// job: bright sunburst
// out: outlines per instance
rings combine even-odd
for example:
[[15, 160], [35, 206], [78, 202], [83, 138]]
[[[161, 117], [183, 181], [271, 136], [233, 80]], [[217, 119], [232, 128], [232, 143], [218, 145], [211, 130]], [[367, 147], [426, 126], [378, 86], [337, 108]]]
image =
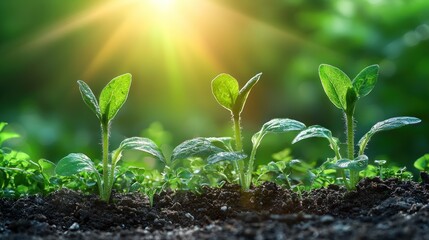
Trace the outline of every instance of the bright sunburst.
[[[226, 71], [226, 65], [230, 69], [244, 71], [249, 67], [245, 61], [237, 61], [237, 56], [242, 56], [254, 50], [245, 45], [253, 39], [247, 39], [242, 36], [255, 36], [255, 32], [264, 32], [264, 36], [289, 40], [299, 44], [312, 45], [307, 40], [292, 33], [265, 23], [211, 0], [109, 0], [80, 12], [69, 18], [34, 36], [28, 36], [28, 44], [20, 48], [23, 53], [49, 45], [82, 30], [88, 32], [76, 47], [76, 59], [81, 59], [80, 54], [85, 53], [87, 62], [86, 67], [80, 78], [89, 80], [113, 67], [118, 70], [128, 71], [133, 68], [143, 72], [142, 68], [156, 72], [160, 84], [164, 84], [167, 93], [179, 105], [185, 105], [189, 99], [185, 95], [184, 82], [190, 79], [197, 81], [202, 73], [211, 74]], [[198, 86], [195, 81], [192, 85]]]
[[163, 11], [168, 10], [174, 7], [174, 5], [177, 0], [149, 0], [151, 5], [152, 5], [156, 8]]

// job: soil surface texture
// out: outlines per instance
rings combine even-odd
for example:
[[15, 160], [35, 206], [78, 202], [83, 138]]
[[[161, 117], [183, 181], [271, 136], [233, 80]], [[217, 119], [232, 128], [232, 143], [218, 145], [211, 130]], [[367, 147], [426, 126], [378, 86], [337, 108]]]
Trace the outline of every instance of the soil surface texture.
[[68, 190], [62, 190], [44, 197], [34, 196], [15, 200], [7, 199], [0, 199], [0, 239], [188, 239], [342, 239], [429, 239], [429, 183], [404, 182], [396, 179], [382, 180], [376, 178], [362, 180], [355, 191], [348, 191], [341, 187], [336, 186], [305, 192], [301, 195], [282, 188], [272, 183], [267, 183], [243, 193], [238, 185], [227, 185], [220, 189], [204, 188], [201, 194], [186, 192], [167, 192], [155, 197], [154, 206], [150, 206], [147, 198], [137, 193], [129, 194], [114, 194], [110, 203], [102, 202], [96, 195], [86, 195]]

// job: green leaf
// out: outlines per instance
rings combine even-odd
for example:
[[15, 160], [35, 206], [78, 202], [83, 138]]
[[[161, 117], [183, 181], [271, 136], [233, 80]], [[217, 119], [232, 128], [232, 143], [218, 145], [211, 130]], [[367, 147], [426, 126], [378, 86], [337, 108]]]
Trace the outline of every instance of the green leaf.
[[305, 128], [304, 124], [298, 121], [292, 119], [288, 119], [287, 118], [283, 119], [273, 119], [265, 123], [262, 127], [260, 131], [253, 135], [251, 140], [253, 144], [256, 149], [259, 145], [262, 139], [266, 134], [271, 133], [283, 133], [291, 131], [297, 131], [301, 130]]
[[258, 74], [251, 78], [239, 92], [238, 96], [237, 97], [236, 102], [234, 105], [234, 109], [233, 109], [235, 114], [240, 114], [243, 110], [245, 103], [251, 90], [256, 84], [259, 80], [262, 73], [258, 73]]
[[103, 121], [107, 122], [113, 119], [126, 100], [128, 96], [132, 78], [131, 74], [127, 73], [114, 78], [104, 88], [101, 93], [99, 99], [100, 112], [101, 112]]
[[128, 138], [122, 141], [118, 149], [117, 149], [113, 152], [113, 156], [117, 156], [119, 157], [114, 157], [113, 162], [116, 166], [116, 164], [119, 160], [121, 156], [121, 152], [125, 150], [136, 150], [148, 153], [157, 159], [165, 163], [166, 161], [164, 156], [160, 148], [151, 140], [147, 138], [137, 137], [131, 137], [133, 138]]
[[414, 162], [414, 167], [421, 171], [428, 171], [429, 169], [429, 154], [425, 154], [425, 155], [421, 157]]
[[79, 86], [79, 88], [82, 98], [85, 103], [96, 115], [101, 121], [102, 117], [102, 116], [97, 100], [89, 86], [83, 81], [82, 80], [78, 80], [77, 82]]
[[218, 144], [217, 143], [221, 144], [222, 147], [229, 151], [233, 151], [232, 144], [233, 139], [230, 137], [207, 137], [209, 138], [205, 138], [214, 144]]
[[402, 127], [407, 125], [420, 123], [421, 121], [420, 119], [413, 117], [393, 117], [395, 118], [390, 118], [381, 122], [376, 123], [371, 129], [370, 131], [372, 134], [383, 131], [390, 130]]
[[375, 85], [377, 81], [378, 76], [379, 66], [377, 65], [371, 65], [362, 70], [354, 79], [352, 83], [353, 87], [357, 93], [358, 97], [363, 97], [367, 95], [371, 92]]
[[55, 169], [56, 165], [52, 162], [48, 160], [44, 159], [39, 159], [38, 163], [40, 166], [42, 170], [42, 172], [48, 179], [54, 176], [55, 174]]
[[0, 146], [7, 140], [9, 139], [18, 138], [20, 137], [20, 135], [14, 132], [3, 132], [4, 128], [9, 124], [5, 122], [0, 122]]
[[186, 159], [192, 157], [198, 157], [205, 158], [213, 154], [220, 152], [224, 152], [224, 150], [216, 146], [209, 140], [207, 138], [199, 137], [200, 138], [196, 138], [185, 141], [177, 146], [173, 151], [172, 158], [171, 156], [172, 162], [179, 159]]
[[336, 162], [337, 163], [330, 164], [330, 168], [337, 169], [347, 169], [355, 171], [361, 171], [366, 169], [368, 165], [368, 157], [364, 155], [361, 155], [354, 160], [346, 159], [341, 159]]
[[290, 131], [297, 131], [302, 130], [306, 127], [305, 124], [304, 124], [296, 120], [284, 118], [286, 119], [273, 119], [269, 121], [263, 125], [260, 131], [262, 134], [273, 133], [282, 133]]
[[228, 74], [222, 73], [217, 76], [213, 79], [211, 84], [212, 90], [212, 92], [215, 98], [220, 105], [229, 110], [232, 111], [239, 93], [239, 85], [236, 79], [235, 78]]
[[302, 131], [296, 136], [292, 142], [292, 144], [294, 144], [300, 141], [305, 139], [317, 137], [320, 138], [325, 138], [331, 141], [332, 137], [333, 139], [332, 134], [330, 130], [323, 127], [317, 125], [313, 125]]
[[221, 161], [235, 161], [239, 160], [244, 159], [248, 156], [247, 155], [241, 152], [220, 152], [210, 156], [207, 158], [207, 162], [210, 164], [214, 164]]
[[360, 154], [364, 154], [363, 153], [368, 143], [374, 134], [378, 133], [378, 132], [390, 130], [402, 127], [407, 125], [420, 123], [421, 121], [420, 119], [413, 117], [394, 117], [377, 123], [360, 139], [358, 143], [360, 150]]
[[338, 108], [345, 110], [347, 109], [346, 95], [349, 88], [352, 88], [352, 83], [350, 79], [344, 72], [337, 68], [333, 66], [326, 64], [321, 64], [319, 67], [319, 76], [321, 80], [323, 88], [326, 94], [332, 103]]
[[7, 140], [15, 138], [19, 138], [20, 136], [20, 135], [14, 132], [0, 132], [0, 146]]
[[349, 169], [353, 171], [361, 171], [366, 169], [368, 165], [368, 157], [365, 155], [361, 155], [359, 156], [349, 164]]
[[65, 157], [60, 160], [57, 164], [55, 171], [58, 175], [65, 176], [69, 176], [77, 174], [81, 172], [97, 172], [97, 171], [90, 158], [85, 155], [81, 153], [71, 153]]
[[5, 122], [4, 122], [0, 122], [0, 132], [4, 130], [3, 129], [9, 124]]
[[331, 132], [330, 130], [323, 127], [317, 125], [313, 125], [302, 131], [298, 134], [292, 142], [292, 144], [294, 144], [300, 141], [305, 139], [317, 137], [320, 138], [324, 138], [328, 140], [330, 148], [335, 152], [335, 157], [336, 159], [340, 159], [341, 157], [339, 143], [340, 145], [338, 138], [333, 137]]

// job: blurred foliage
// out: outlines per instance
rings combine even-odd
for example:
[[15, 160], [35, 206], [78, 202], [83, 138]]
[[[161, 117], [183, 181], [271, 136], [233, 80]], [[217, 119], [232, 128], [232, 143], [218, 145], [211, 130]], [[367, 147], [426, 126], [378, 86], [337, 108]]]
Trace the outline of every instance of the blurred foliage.
[[[308, 125], [319, 124], [332, 130], [335, 137], [343, 136], [344, 127], [341, 114], [325, 97], [317, 72], [320, 63], [336, 65], [352, 76], [369, 64], [380, 64], [379, 81], [372, 94], [363, 100], [356, 110], [356, 119], [360, 127], [356, 135], [361, 137], [377, 120], [397, 116], [413, 116], [423, 119], [419, 125], [381, 134], [373, 139], [372, 146], [367, 152], [371, 163], [376, 159], [384, 159], [412, 170], [413, 161], [429, 151], [429, 108], [426, 101], [429, 88], [427, 60], [429, 53], [429, 0], [333, 0], [329, 1], [291, 0], [237, 0], [233, 1], [219, 0], [180, 1], [176, 0], [124, 0], [66, 1], [45, 0], [37, 1], [5, 0], [0, 2], [0, 121], [7, 121], [23, 138], [9, 141], [11, 146], [17, 146], [37, 159], [45, 158], [55, 162], [68, 152], [87, 152], [91, 158], [102, 157], [97, 145], [100, 141], [94, 117], [81, 101], [76, 80], [88, 81], [97, 93], [106, 81], [125, 72], [132, 72], [134, 81], [127, 104], [116, 120], [116, 129], [112, 134], [112, 145], [116, 146], [122, 138], [140, 134], [153, 136], [155, 141], [164, 141], [166, 151], [186, 139], [198, 136], [232, 136], [229, 119], [211, 96], [209, 83], [218, 73], [225, 72], [235, 76], [242, 85], [257, 72], [263, 72], [261, 79], [249, 98], [243, 117], [244, 139], [248, 139], [266, 121], [276, 117], [297, 119]], [[260, 148], [257, 159], [264, 164], [273, 161], [271, 154], [285, 148], [292, 148], [292, 157], [321, 163], [329, 153], [329, 148], [324, 141], [291, 145], [292, 134], [268, 136]], [[145, 130], [154, 122], [159, 122], [149, 129], [158, 128], [159, 134]], [[250, 149], [250, 140], [245, 143], [245, 148]]]

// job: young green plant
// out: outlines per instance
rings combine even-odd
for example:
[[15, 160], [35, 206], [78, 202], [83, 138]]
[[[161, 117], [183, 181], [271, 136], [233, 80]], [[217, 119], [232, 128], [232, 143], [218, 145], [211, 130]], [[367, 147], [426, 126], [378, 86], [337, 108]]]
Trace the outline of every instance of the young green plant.
[[48, 160], [44, 159], [40, 159], [37, 161], [33, 161], [27, 153], [3, 146], [3, 143], [11, 139], [18, 138], [21, 136], [12, 130], [4, 130], [8, 123], [0, 122], [0, 197], [20, 197], [32, 194], [45, 194], [57, 189], [57, 185], [50, 181], [54, 174], [55, 164]]
[[414, 167], [421, 171], [428, 172], [429, 172], [429, 154], [426, 154], [416, 160], [414, 163]]
[[[293, 141], [293, 143], [312, 137], [320, 137], [328, 139], [331, 147], [335, 153], [335, 157], [330, 160], [334, 167], [339, 173], [343, 179], [345, 184], [348, 189], [353, 189], [356, 185], [359, 179], [359, 172], [368, 166], [368, 158], [364, 153], [367, 145], [373, 135], [378, 132], [389, 130], [401, 127], [406, 125], [419, 123], [420, 119], [413, 117], [399, 117], [391, 118], [376, 124], [361, 139], [358, 144], [360, 152], [355, 156], [354, 130], [354, 113], [357, 100], [369, 94], [372, 90], [377, 82], [379, 65], [372, 65], [365, 68], [352, 80], [341, 70], [333, 66], [326, 64], [322, 64], [319, 68], [319, 74], [324, 91], [330, 100], [335, 106], [343, 111], [346, 123], [347, 144], [347, 158], [341, 157], [338, 139], [334, 138], [328, 129], [318, 126], [311, 126], [300, 133]], [[345, 172], [347, 168], [349, 171], [349, 179], [348, 181]]]
[[127, 73], [114, 78], [102, 89], [98, 102], [90, 88], [86, 83], [80, 80], [78, 82], [79, 87], [83, 100], [86, 104], [95, 114], [99, 120], [101, 129], [102, 147], [102, 175], [97, 171], [96, 167], [89, 157], [81, 153], [72, 153], [60, 160], [57, 165], [55, 170], [58, 175], [67, 176], [74, 175], [84, 171], [94, 173], [99, 190], [100, 198], [105, 201], [109, 201], [116, 174], [116, 166], [122, 156], [123, 150], [138, 150], [149, 154], [160, 161], [165, 162], [165, 159], [158, 147], [152, 140], [146, 138], [134, 137], [123, 140], [119, 147], [109, 155], [109, 142], [111, 122], [127, 99], [132, 79], [131, 74]]
[[225, 148], [229, 151], [216, 153], [208, 157], [208, 162], [211, 164], [221, 161], [231, 161], [238, 176], [239, 183], [244, 190], [248, 190], [250, 188], [254, 166], [256, 151], [265, 135], [269, 133], [282, 133], [290, 131], [302, 130], [305, 126], [303, 123], [290, 119], [273, 119], [263, 125], [262, 129], [252, 137], [253, 146], [249, 160], [246, 165], [244, 161], [247, 157], [247, 155], [243, 153], [243, 147], [241, 133], [241, 117], [240, 115], [243, 109], [248, 96], [251, 90], [260, 79], [261, 73], [257, 74], [248, 81], [243, 88], [239, 89], [239, 85], [236, 79], [230, 75], [223, 73], [214, 78], [211, 85], [212, 87], [212, 92], [215, 98], [220, 105], [230, 111], [232, 117], [234, 133], [235, 147], [233, 150], [225, 144]]

